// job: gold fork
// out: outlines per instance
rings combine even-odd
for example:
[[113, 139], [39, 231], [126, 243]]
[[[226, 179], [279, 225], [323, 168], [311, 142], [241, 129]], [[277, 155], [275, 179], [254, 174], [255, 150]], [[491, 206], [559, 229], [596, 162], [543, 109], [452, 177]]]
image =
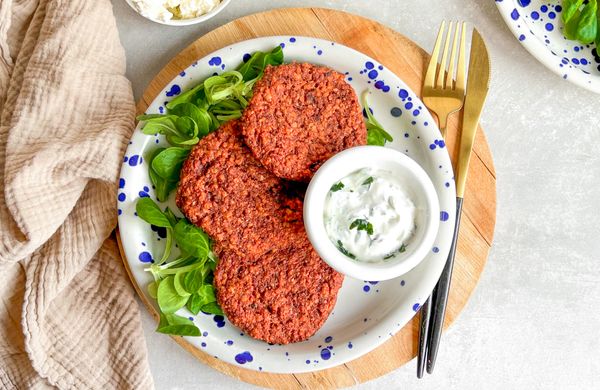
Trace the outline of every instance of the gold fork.
[[[437, 115], [441, 134], [445, 137], [448, 116], [462, 108], [465, 95], [465, 80], [466, 26], [466, 22], [457, 22], [454, 31], [453, 41], [449, 61], [448, 54], [454, 24], [451, 20], [446, 33], [446, 22], [442, 21], [424, 80], [422, 95], [422, 99], [426, 106]], [[444, 33], [446, 37], [441, 62], [439, 57]], [[458, 61], [456, 61], [457, 51], [458, 49]], [[456, 70], [456, 78], [453, 77]]]
[[[465, 99], [466, 81], [466, 22], [457, 22], [455, 29], [453, 21], [449, 23], [448, 29], [446, 32], [446, 22], [442, 21], [424, 81], [422, 93], [422, 99], [426, 106], [437, 115], [441, 134], [445, 139], [448, 116], [462, 108]], [[427, 355], [432, 299], [431, 295], [424, 303], [421, 309], [420, 327], [417, 360], [417, 378], [422, 378], [424, 372]], [[441, 61], [439, 57], [444, 34], [446, 36]], [[453, 40], [449, 60], [448, 52], [453, 31]], [[454, 77], [456, 72], [456, 80]]]

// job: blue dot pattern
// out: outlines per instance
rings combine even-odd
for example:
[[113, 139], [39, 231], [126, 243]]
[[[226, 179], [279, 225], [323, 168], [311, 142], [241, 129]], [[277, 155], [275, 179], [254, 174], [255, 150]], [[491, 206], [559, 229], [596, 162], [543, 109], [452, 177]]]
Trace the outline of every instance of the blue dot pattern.
[[600, 84], [598, 80], [600, 75], [600, 57], [594, 44], [584, 45], [576, 41], [567, 40], [563, 34], [564, 27], [559, 14], [563, 11], [559, 1], [553, 2], [546, 2], [526, 0], [494, 0], [506, 17], [507, 22], [512, 25], [513, 30], [518, 40], [528, 47], [530, 51], [541, 52], [544, 63], [556, 72], [562, 75], [563, 79], [569, 79], [569, 75], [574, 75], [576, 83], [596, 91], [600, 91]]
[[236, 355], [235, 356], [235, 360], [237, 363], [242, 365], [253, 361], [253, 357], [249, 351], [245, 351]]
[[181, 93], [181, 89], [179, 85], [175, 84], [173, 84], [170, 89], [170, 90], [166, 92], [166, 96], [169, 97], [173, 97], [180, 94]]

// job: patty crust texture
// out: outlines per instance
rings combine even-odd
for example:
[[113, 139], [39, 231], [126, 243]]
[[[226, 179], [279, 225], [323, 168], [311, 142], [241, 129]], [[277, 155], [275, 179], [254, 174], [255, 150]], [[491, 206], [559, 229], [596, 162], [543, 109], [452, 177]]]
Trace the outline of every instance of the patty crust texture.
[[343, 276], [335, 271], [321, 260], [310, 244], [303, 231], [292, 240], [287, 247], [268, 252], [262, 256], [241, 258], [235, 252], [223, 251], [216, 269], [214, 281], [218, 302], [230, 321], [250, 336], [273, 344], [286, 344], [305, 340], [312, 336], [324, 323], [335, 305], [337, 294], [343, 282]]
[[256, 83], [252, 97], [242, 116], [242, 130], [246, 143], [261, 163], [278, 177], [296, 181], [308, 181], [321, 164], [336, 153], [351, 147], [366, 144], [367, 133], [358, 99], [353, 89], [344, 79], [344, 75], [329, 68], [305, 63], [291, 63], [265, 69], [263, 77]]
[[304, 230], [302, 222], [302, 198], [297, 194], [293, 184], [280, 179], [265, 169], [244, 144], [237, 121], [231, 121], [226, 123], [217, 131], [205, 137], [195, 146], [182, 168], [176, 200], [177, 206], [192, 223], [200, 227], [215, 241], [223, 247], [248, 255], [260, 255], [280, 245], [288, 246], [285, 235]]
[[303, 184], [287, 181], [270, 172], [255, 156], [245, 143], [239, 121], [230, 121], [221, 126], [219, 130], [203, 138], [194, 148], [182, 167], [176, 199], [177, 206], [191, 222], [200, 227], [214, 240], [214, 249], [219, 258], [214, 277], [217, 300], [230, 322], [252, 337], [271, 343], [285, 344], [306, 340], [322, 326], [334, 307], [344, 277], [320, 259], [307, 238], [302, 221], [302, 208]]

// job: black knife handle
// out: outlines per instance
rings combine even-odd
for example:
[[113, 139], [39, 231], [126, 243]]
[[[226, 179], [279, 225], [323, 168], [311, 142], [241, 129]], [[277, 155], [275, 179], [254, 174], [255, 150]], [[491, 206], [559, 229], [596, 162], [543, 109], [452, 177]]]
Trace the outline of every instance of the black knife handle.
[[439, 280], [435, 288], [436, 292], [435, 299], [432, 303], [431, 312], [432, 317], [430, 325], [430, 337], [427, 344], [427, 372], [431, 374], [434, 368], [442, 332], [448, 298], [457, 243], [459, 232], [462, 208], [463, 198], [457, 197], [456, 202], [456, 218], [453, 239], [448, 258]]
[[418, 347], [417, 368], [417, 377], [422, 379], [426, 364], [426, 357], [427, 341], [429, 337], [429, 329], [431, 306], [432, 297], [430, 295], [420, 309], [420, 318], [419, 341]]

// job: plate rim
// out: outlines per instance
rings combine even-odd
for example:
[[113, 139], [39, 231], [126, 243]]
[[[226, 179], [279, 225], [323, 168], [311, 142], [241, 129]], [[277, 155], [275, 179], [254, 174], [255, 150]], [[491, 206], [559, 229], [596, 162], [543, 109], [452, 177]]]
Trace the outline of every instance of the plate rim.
[[[513, 35], [517, 40], [535, 59], [562, 79], [572, 83], [589, 91], [600, 94], [600, 77], [594, 78], [592, 74], [587, 74], [583, 72], [578, 68], [569, 69], [561, 68], [556, 60], [559, 56], [554, 54], [545, 46], [541, 42], [537, 36], [530, 34], [528, 35], [536, 39], [528, 39], [520, 40], [519, 37], [521, 33], [516, 25], [516, 21], [512, 19], [510, 15], [513, 10], [518, 10], [515, 0], [505, 0], [501, 1], [495, 0], [496, 5], [505, 23], [509, 28]], [[564, 75], [569, 75], [565, 80]]]
[[[376, 59], [347, 45], [331, 40], [296, 34], [298, 35], [274, 35], [262, 36], [233, 42], [210, 52], [203, 56], [195, 60], [196, 63], [212, 57], [217, 53], [236, 46], [237, 45], [255, 42], [260, 45], [262, 41], [278, 40], [279, 41], [286, 40], [290, 38], [299, 38], [312, 40], [314, 42], [322, 42], [335, 45], [351, 51], [356, 55], [364, 57], [366, 59], [381, 63]], [[288, 374], [305, 373], [319, 371], [335, 367], [359, 358], [374, 350], [390, 339], [418, 313], [416, 309], [402, 326], [393, 330], [389, 336], [379, 338], [369, 346], [364, 348], [362, 352], [345, 359], [339, 359], [328, 364], [324, 362], [316, 368], [312, 365], [307, 365], [306, 369], [280, 370], [261, 370], [260, 372], [279, 374]], [[386, 70], [405, 87], [411, 96], [416, 97], [422, 104], [421, 97], [416, 94], [402, 78], [392, 71], [388, 69]], [[128, 266], [137, 261], [130, 262], [129, 258], [126, 254], [124, 231], [121, 227], [121, 216], [119, 216], [119, 232], [120, 238], [123, 244], [123, 261], [128, 263]], [[171, 79], [161, 88], [159, 93], [149, 102], [148, 107], [152, 106], [156, 100], [160, 98], [162, 94], [169, 86], [177, 81], [177, 76]], [[432, 131], [442, 139], [438, 126], [429, 111], [425, 109], [424, 114], [430, 121]], [[147, 292], [138, 284], [132, 269], [130, 275], [137, 293], [142, 292], [143, 297], [146, 298]], [[423, 303], [430, 294], [436, 283], [433, 283], [431, 289], [426, 288], [427, 291], [417, 294], [419, 305]], [[219, 357], [219, 360], [237, 367], [259, 372], [259, 370], [251, 366], [236, 366], [235, 363]], [[185, 341], [184, 344], [192, 344], [188, 347], [203, 353], [207, 356], [212, 356], [207, 350], [202, 350], [189, 341]], [[453, 208], [447, 223], [453, 227], [455, 217]], [[445, 259], [450, 249], [450, 245], [446, 248], [440, 248], [440, 253]], [[150, 299], [148, 303], [154, 310], [154, 315], [157, 315], [155, 305]], [[138, 123], [130, 139], [132, 141], [140, 126]], [[453, 180], [452, 181], [451, 189], [454, 200], [456, 194]], [[448, 150], [444, 148], [444, 153], [449, 162], [451, 161]], [[443, 269], [443, 264], [435, 276], [435, 280], [437, 280]], [[193, 61], [181, 70], [186, 70], [195, 65]], [[448, 167], [453, 177], [452, 163]], [[388, 312], [381, 318], [384, 318], [394, 313]], [[125, 165], [123, 162], [119, 177], [122, 177], [122, 170]], [[129, 144], [125, 154], [127, 154], [131, 146]], [[188, 339], [183, 337], [182, 340]], [[376, 90], [369, 88], [372, 91]]]

